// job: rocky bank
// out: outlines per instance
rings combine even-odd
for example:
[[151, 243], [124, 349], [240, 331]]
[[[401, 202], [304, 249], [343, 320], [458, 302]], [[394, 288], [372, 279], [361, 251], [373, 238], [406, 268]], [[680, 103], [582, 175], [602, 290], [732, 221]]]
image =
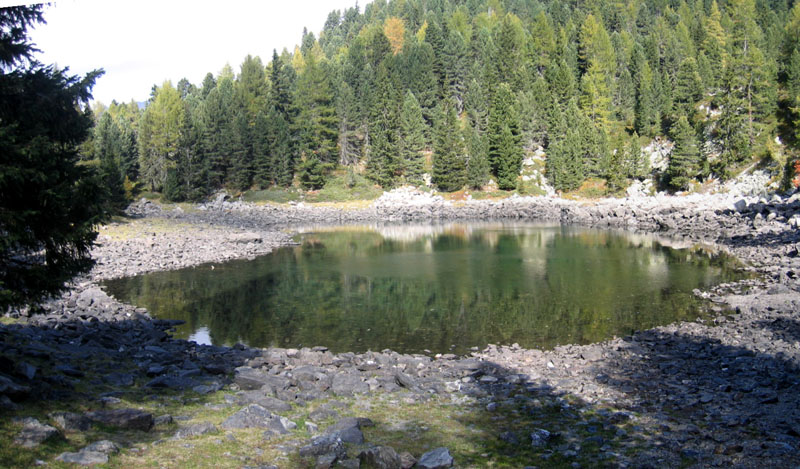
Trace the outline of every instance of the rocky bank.
[[[725, 196], [649, 197], [580, 202], [551, 198], [514, 197], [500, 201], [470, 201], [454, 204], [432, 194], [401, 190], [386, 194], [366, 209], [347, 210], [299, 205], [283, 207], [242, 203], [221, 198], [187, 211], [141, 201], [128, 208], [136, 226], [127, 237], [101, 235], [94, 253], [99, 265], [62, 297], [42, 304], [41, 311], [23, 311], [23, 322], [0, 327], [0, 404], [23, 418], [27, 403], [40, 398], [65, 401], [81, 398], [93, 404], [84, 412], [48, 415], [47, 422], [20, 419], [16, 445], [27, 448], [99, 424], [150, 432], [170, 416], [138, 412], [125, 406], [126, 396], [165, 392], [201, 396], [224, 392], [223, 406], [234, 412], [220, 424], [168, 422], [177, 440], [245, 428], [262, 430], [265, 441], [280, 441], [281, 456], [264, 464], [360, 467], [480, 467], [481, 458], [514, 457], [532, 466], [693, 467], [785, 467], [800, 464], [800, 276], [800, 196], [740, 199]], [[733, 254], [760, 276], [697, 294], [708, 298], [719, 315], [711, 320], [674, 324], [587, 346], [563, 346], [550, 351], [526, 350], [514, 345], [492, 346], [466, 357], [397, 354], [392, 351], [332, 354], [323, 347], [298, 350], [203, 346], [169, 337], [170, 322], [151, 320], [144, 310], [116, 302], [95, 285], [95, 280], [260, 255], [291, 241], [288, 232], [297, 224], [436, 220], [515, 219], [549, 221], [662, 233], [680, 241], [710, 243]], [[461, 461], [443, 447], [413, 454], [369, 440], [370, 426], [386, 424], [366, 417], [369, 407], [337, 408], [339, 398], [358, 403], [371, 398], [403, 405], [463, 406], [493, 422], [486, 453]], [[60, 461], [101, 462], [133, 450], [122, 441], [85, 446], [76, 453], [63, 453]], [[305, 428], [298, 428], [294, 418], [302, 409]]]

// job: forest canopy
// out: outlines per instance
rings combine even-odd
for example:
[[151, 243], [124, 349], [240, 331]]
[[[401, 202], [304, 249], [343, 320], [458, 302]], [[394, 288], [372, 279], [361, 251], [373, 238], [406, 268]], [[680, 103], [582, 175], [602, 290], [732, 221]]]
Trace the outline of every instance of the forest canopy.
[[[787, 0], [620, 0], [616, 1], [512, 0], [376, 0], [365, 7], [331, 12], [318, 36], [306, 30], [294, 51], [274, 52], [267, 62], [247, 55], [236, 71], [230, 65], [194, 84], [187, 80], [155, 86], [145, 107], [115, 103], [95, 110], [96, 124], [93, 140], [85, 146], [84, 157], [117, 169], [116, 182], [162, 192], [170, 200], [200, 200], [222, 187], [236, 191], [297, 184], [308, 190], [322, 188], [332, 171], [346, 167], [386, 189], [403, 184], [422, 184], [426, 173], [434, 186], [444, 191], [484, 187], [491, 180], [504, 191], [519, 188], [522, 162], [538, 151], [546, 155], [545, 176], [555, 190], [572, 191], [590, 177], [605, 180], [609, 190], [619, 190], [632, 180], [654, 178], [674, 191], [688, 189], [694, 181], [711, 177], [724, 181], [758, 157], [792, 152], [800, 105], [800, 7]], [[675, 143], [666, 166], [654, 169], [641, 149], [654, 140]]]

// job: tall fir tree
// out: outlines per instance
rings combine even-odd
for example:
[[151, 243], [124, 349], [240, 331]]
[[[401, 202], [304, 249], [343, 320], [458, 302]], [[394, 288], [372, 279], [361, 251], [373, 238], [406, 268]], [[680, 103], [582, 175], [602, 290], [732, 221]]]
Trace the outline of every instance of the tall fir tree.
[[688, 188], [691, 181], [699, 172], [700, 160], [700, 151], [695, 133], [685, 116], [680, 116], [670, 130], [670, 135], [675, 145], [670, 155], [668, 165], [665, 176], [670, 187], [676, 190], [683, 190]]
[[424, 170], [424, 158], [423, 151], [425, 147], [425, 124], [421, 107], [414, 94], [409, 90], [405, 96], [400, 116], [398, 144], [405, 180], [413, 184], [421, 184]]
[[489, 161], [493, 172], [497, 178], [498, 187], [505, 190], [513, 190], [516, 186], [522, 162], [522, 150], [519, 120], [514, 105], [514, 96], [508, 84], [502, 83], [495, 92], [489, 114], [488, 142], [489, 146], [488, 151]]
[[466, 155], [462, 132], [460, 131], [454, 105], [441, 105], [438, 114], [434, 131], [434, 146], [432, 176], [432, 182], [436, 187], [445, 192], [452, 192], [463, 188], [466, 183], [467, 170], [466, 165]]

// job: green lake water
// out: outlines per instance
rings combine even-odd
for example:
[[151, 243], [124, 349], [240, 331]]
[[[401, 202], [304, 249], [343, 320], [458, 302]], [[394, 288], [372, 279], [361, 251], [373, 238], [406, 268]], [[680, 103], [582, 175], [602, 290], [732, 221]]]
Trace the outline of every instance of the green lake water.
[[441, 225], [349, 226], [308, 229], [296, 238], [300, 245], [281, 249], [260, 258], [144, 275], [104, 282], [108, 292], [119, 299], [148, 309], [154, 317], [185, 320], [176, 335], [202, 343], [287, 347], [326, 346], [335, 352], [391, 349], [405, 353], [428, 351], [461, 354], [488, 344], [517, 344], [530, 348], [548, 348], [565, 343], [589, 343], [680, 320], [693, 320], [702, 314], [703, 306], [691, 290], [743, 278], [732, 258], [698, 247], [675, 249], [670, 242], [651, 236], [570, 226], [509, 223], [458, 223]]

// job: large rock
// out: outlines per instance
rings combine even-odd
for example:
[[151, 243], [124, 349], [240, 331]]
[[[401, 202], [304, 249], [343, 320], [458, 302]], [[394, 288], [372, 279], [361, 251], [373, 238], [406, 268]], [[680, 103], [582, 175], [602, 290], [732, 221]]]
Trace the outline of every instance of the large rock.
[[423, 469], [444, 469], [452, 467], [454, 463], [454, 459], [450, 454], [448, 449], [444, 447], [440, 447], [430, 451], [422, 455], [417, 463], [416, 467]]
[[108, 455], [100, 452], [82, 450], [82, 451], [76, 453], [64, 452], [55, 458], [57, 461], [74, 464], [85, 466], [108, 463], [109, 458]]
[[357, 374], [343, 372], [336, 374], [333, 378], [331, 388], [334, 393], [338, 396], [351, 396], [355, 394], [369, 393], [369, 386], [361, 380], [361, 376]]
[[286, 389], [290, 386], [290, 380], [284, 377], [271, 375], [264, 371], [245, 366], [236, 368], [234, 382], [243, 390], [258, 390], [267, 387], [273, 392]]
[[402, 469], [402, 459], [393, 448], [386, 446], [376, 446], [378, 447], [369, 448], [363, 451], [358, 456], [363, 468], [378, 469]]
[[0, 375], [0, 395], [4, 395], [15, 401], [19, 401], [23, 400], [29, 396], [31, 391], [29, 387], [17, 383], [5, 376]]
[[43, 424], [34, 418], [26, 418], [22, 420], [23, 426], [22, 431], [14, 438], [14, 443], [25, 448], [32, 448], [36, 447], [45, 441], [60, 435], [59, 431], [55, 428], [51, 426]]
[[233, 429], [262, 428], [267, 429], [274, 433], [281, 434], [287, 434], [291, 429], [296, 428], [296, 424], [283, 417], [273, 414], [263, 407], [257, 404], [250, 404], [221, 423], [222, 429]]
[[344, 443], [360, 444], [364, 443], [364, 435], [360, 428], [374, 426], [374, 424], [370, 419], [366, 418], [349, 417], [340, 420], [334, 424], [326, 428], [323, 433], [326, 435], [334, 435], [339, 437]]
[[67, 431], [85, 431], [90, 428], [91, 422], [86, 416], [80, 414], [68, 412], [53, 412], [48, 415], [58, 426]]
[[108, 463], [108, 458], [110, 454], [115, 454], [119, 452], [119, 448], [114, 442], [107, 440], [102, 440], [91, 444], [76, 453], [65, 452], [58, 456], [56, 460], [63, 462], [87, 466], [98, 464], [104, 464]]
[[155, 422], [151, 413], [135, 409], [115, 409], [111, 410], [95, 411], [86, 413], [86, 416], [93, 422], [122, 429], [149, 431]]
[[237, 403], [241, 405], [257, 404], [272, 412], [289, 412], [292, 408], [290, 404], [274, 397], [268, 396], [262, 391], [258, 391], [247, 391], [239, 393], [236, 396]]
[[315, 457], [330, 454], [336, 454], [339, 458], [343, 457], [346, 453], [342, 440], [335, 435], [323, 435], [318, 437], [313, 438], [310, 443], [300, 448], [299, 451], [300, 456], [305, 457]]
[[200, 423], [194, 424], [181, 428], [175, 433], [174, 438], [177, 439], [182, 439], [190, 437], [208, 434], [212, 433], [216, 433], [220, 430], [213, 424], [209, 422], [202, 422]]

